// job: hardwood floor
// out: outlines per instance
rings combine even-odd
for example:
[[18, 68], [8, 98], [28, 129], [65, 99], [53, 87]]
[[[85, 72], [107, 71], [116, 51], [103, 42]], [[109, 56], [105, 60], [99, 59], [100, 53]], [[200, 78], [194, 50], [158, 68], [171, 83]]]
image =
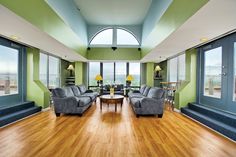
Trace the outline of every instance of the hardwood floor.
[[162, 119], [154, 117], [144, 117], [136, 118], [126, 100], [121, 108], [119, 104], [116, 112], [113, 104], [108, 107], [105, 104], [100, 112], [99, 104], [93, 105], [82, 117], [69, 115], [56, 118], [55, 114], [51, 111], [46, 111], [1, 129], [0, 132], [0, 157], [35, 157], [39, 156], [46, 157], [55, 157], [59, 156], [72, 157], [74, 156], [79, 157], [89, 156], [94, 157], [123, 157], [132, 156], [137, 157], [141, 156], [150, 157], [158, 156], [163, 157], [171, 156], [184, 157], [223, 157], [236, 155], [236, 144], [178, 113], [166, 110]]

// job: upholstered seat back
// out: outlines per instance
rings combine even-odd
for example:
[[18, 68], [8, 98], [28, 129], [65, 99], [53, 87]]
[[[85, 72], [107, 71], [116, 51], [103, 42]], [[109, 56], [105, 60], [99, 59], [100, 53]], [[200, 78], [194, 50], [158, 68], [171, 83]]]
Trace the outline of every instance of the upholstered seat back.
[[148, 95], [149, 91], [151, 88], [152, 87], [146, 86], [145, 91], [144, 89], [143, 95], [146, 96]]
[[66, 96], [65, 90], [61, 88], [56, 88], [52, 90], [52, 97], [65, 98]]
[[141, 85], [140, 90], [139, 90], [141, 94], [143, 94], [145, 90], [145, 88], [148, 86], [144, 85]]
[[80, 96], [81, 94], [81, 93], [78, 87], [76, 86], [71, 86], [71, 88], [75, 96]]
[[70, 86], [68, 86], [64, 88], [66, 96], [66, 97], [70, 97], [75, 96]]
[[164, 94], [164, 90], [160, 88], [154, 87], [152, 87], [149, 91], [147, 97], [150, 98], [160, 99], [163, 98]]
[[79, 89], [80, 90], [80, 94], [84, 94], [86, 91], [86, 86], [82, 84], [82, 85], [77, 86]]

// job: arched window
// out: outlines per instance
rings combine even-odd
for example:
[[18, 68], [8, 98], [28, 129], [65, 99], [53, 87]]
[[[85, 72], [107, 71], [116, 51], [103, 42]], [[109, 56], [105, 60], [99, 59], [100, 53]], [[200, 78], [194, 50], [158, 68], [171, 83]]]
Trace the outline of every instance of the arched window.
[[139, 45], [139, 43], [135, 37], [134, 36], [134, 35], [127, 31], [122, 29], [117, 29], [117, 45]]
[[91, 40], [90, 45], [112, 45], [113, 39], [113, 29], [108, 29], [104, 30], [100, 32]]

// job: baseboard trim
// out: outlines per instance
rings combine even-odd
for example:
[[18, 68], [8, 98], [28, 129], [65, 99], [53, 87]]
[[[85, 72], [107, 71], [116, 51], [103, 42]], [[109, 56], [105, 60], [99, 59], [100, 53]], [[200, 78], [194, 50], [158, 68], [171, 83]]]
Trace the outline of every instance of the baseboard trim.
[[178, 109], [174, 108], [174, 111], [180, 113], [182, 112]]
[[43, 111], [38, 111], [40, 112], [35, 113], [20, 119], [5, 125], [1, 127], [0, 128], [4, 128], [8, 126], [18, 122], [26, 119], [38, 114], [42, 112]]
[[52, 108], [49, 107], [42, 109], [42, 112], [45, 112], [51, 109]]
[[205, 127], [220, 135], [225, 138], [235, 143], [236, 143], [236, 141], [235, 141], [232, 139], [217, 131], [211, 128], [204, 124], [189, 116], [181, 112], [179, 113], [186, 117], [192, 120]]

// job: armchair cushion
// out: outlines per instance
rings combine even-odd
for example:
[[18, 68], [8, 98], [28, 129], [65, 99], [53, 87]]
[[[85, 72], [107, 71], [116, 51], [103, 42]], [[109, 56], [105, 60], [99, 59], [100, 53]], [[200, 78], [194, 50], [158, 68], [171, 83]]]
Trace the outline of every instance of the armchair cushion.
[[71, 88], [75, 96], [80, 96], [81, 94], [81, 93], [78, 87], [76, 86], [71, 86]]
[[52, 90], [52, 96], [54, 97], [65, 98], [66, 97], [66, 93], [65, 93], [64, 89], [60, 88], [56, 88]]
[[70, 86], [68, 86], [64, 88], [66, 96], [67, 97], [71, 97], [75, 96]]
[[141, 85], [139, 92], [142, 94], [143, 94], [147, 86], [145, 85]]
[[164, 94], [164, 90], [161, 89], [156, 87], [154, 87], [150, 89], [147, 96], [149, 98], [161, 99], [162, 98]]
[[149, 90], [152, 88], [148, 86], [147, 86], [144, 91], [143, 94], [145, 96], [147, 96], [149, 92]]
[[86, 86], [84, 85], [79, 85], [78, 87], [82, 95], [83, 94], [86, 92]]

